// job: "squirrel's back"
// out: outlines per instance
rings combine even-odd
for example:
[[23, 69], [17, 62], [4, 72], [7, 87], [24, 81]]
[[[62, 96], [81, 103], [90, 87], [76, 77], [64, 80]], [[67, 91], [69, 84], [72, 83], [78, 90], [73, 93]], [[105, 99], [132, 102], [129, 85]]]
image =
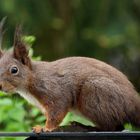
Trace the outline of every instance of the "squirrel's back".
[[[93, 58], [83, 57], [67, 57], [69, 58], [65, 58], [50, 62], [43, 62], [39, 63], [41, 64], [39, 68], [40, 69], [44, 70], [48, 70], [50, 75], [57, 74], [59, 75], [57, 76], [71, 75], [69, 76], [74, 75], [76, 79], [76, 77], [81, 78], [83, 79], [91, 76], [98, 77], [103, 76], [101, 77], [106, 77], [111, 78], [115, 82], [118, 84], [124, 85], [130, 87], [134, 87], [124, 74], [115, 68], [111, 66], [106, 63]], [[81, 80], [80, 78], [79, 80]]]

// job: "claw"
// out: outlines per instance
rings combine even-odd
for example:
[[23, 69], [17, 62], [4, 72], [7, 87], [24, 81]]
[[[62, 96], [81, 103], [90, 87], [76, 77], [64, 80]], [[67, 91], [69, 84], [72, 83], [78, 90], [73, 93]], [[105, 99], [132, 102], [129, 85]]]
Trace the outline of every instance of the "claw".
[[43, 132], [52, 132], [53, 130], [54, 129], [49, 129], [45, 127], [43, 127]]
[[37, 125], [33, 127], [32, 130], [33, 132], [38, 134], [44, 132], [51, 132], [56, 129], [54, 128], [41, 127], [40, 125]]
[[33, 132], [38, 134], [44, 132], [42, 127], [39, 125], [37, 125], [33, 127], [32, 130]]

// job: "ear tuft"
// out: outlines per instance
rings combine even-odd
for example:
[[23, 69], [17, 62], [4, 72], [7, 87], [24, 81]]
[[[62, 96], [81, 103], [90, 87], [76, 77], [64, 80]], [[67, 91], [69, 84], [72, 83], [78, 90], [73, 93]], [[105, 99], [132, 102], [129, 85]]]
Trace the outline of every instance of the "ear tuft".
[[1, 57], [3, 53], [2, 52], [2, 46], [3, 36], [5, 32], [5, 30], [3, 30], [3, 27], [7, 18], [8, 17], [6, 17], [2, 18], [2, 20], [0, 22], [0, 57]]
[[28, 56], [28, 51], [25, 44], [24, 43], [22, 39], [22, 30], [21, 25], [18, 25], [16, 28], [14, 38], [14, 50], [13, 54], [15, 58], [23, 64], [29, 66], [27, 67], [31, 68], [31, 61], [29, 57]]

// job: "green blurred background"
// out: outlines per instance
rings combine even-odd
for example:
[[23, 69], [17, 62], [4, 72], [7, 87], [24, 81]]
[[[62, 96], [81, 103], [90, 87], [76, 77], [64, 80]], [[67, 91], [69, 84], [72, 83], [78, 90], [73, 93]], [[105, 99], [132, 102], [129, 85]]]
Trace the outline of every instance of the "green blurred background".
[[[26, 35], [33, 35], [37, 40], [33, 43], [34, 57], [41, 56], [42, 60], [50, 61], [65, 57], [72, 56], [82, 56], [93, 57], [104, 61], [114, 66], [119, 69], [128, 76], [136, 88], [139, 93], [140, 91], [140, 0], [115, 0], [117, 1], [109, 0], [43, 0], [39, 1], [35, 0], [0, 0], [0, 18], [7, 16], [7, 22], [5, 26], [6, 30], [4, 37], [3, 48], [9, 48], [13, 43], [13, 37], [15, 26], [19, 23], [23, 25], [23, 30]], [[1, 92], [0, 107], [0, 131], [30, 131], [31, 126], [35, 124], [44, 122], [44, 118], [41, 116], [39, 111], [35, 108], [27, 104], [28, 103], [17, 95], [10, 97], [5, 96]], [[67, 120], [71, 119], [72, 114], [70, 114]]]

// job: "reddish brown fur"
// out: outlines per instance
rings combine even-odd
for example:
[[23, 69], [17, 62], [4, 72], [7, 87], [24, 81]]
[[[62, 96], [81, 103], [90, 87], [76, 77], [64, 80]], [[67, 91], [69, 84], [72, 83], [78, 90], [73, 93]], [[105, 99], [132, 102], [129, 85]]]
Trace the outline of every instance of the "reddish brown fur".
[[[15, 42], [19, 42], [14, 44], [14, 50], [10, 52], [5, 52], [0, 59], [0, 86], [1, 90], [8, 92], [18, 92], [22, 96], [32, 103], [39, 107], [45, 115], [47, 119], [45, 127], [45, 130], [51, 131], [58, 127], [59, 123], [63, 120], [68, 111], [73, 110], [78, 111], [88, 119], [97, 125], [98, 129], [107, 131], [112, 130], [120, 130], [125, 122], [129, 122], [137, 126], [140, 126], [140, 98], [135, 90], [133, 86], [126, 77], [120, 72], [116, 69], [109, 65], [105, 63], [95, 59], [83, 57], [74, 57], [66, 58], [51, 62], [35, 61], [31, 61], [28, 56], [28, 52], [26, 47], [18, 37], [15, 37]], [[17, 74], [11, 74], [9, 69], [15, 65], [19, 70]], [[34, 128], [36, 132], [40, 132], [42, 128], [38, 127]]]

